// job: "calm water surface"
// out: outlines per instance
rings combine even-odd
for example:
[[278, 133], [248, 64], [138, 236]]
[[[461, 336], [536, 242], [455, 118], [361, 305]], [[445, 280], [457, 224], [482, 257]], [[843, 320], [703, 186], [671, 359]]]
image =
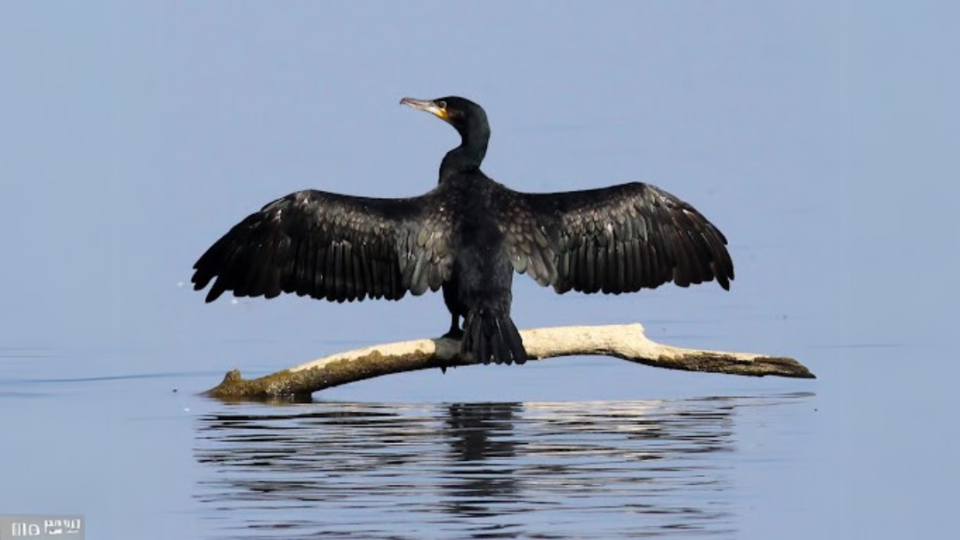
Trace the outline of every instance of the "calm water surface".
[[427, 405], [348, 403], [319, 403], [294, 407], [235, 406], [197, 418], [196, 460], [203, 465], [195, 494], [213, 538], [312, 538], [318, 533], [360, 538], [492, 538], [737, 537], [740, 505], [731, 499], [744, 444], [736, 426], [759, 407], [769, 419], [786, 420], [810, 399], [809, 393], [757, 397], [731, 397], [682, 400], [546, 403], [464, 403]]
[[[796, 526], [805, 512], [818, 515], [818, 523], [801, 531], [835, 530], [836, 479], [833, 469], [840, 457], [824, 460], [835, 445], [816, 382], [748, 379], [664, 372], [611, 361], [545, 364], [508, 378], [509, 370], [470, 368], [453, 371], [479, 381], [475, 391], [446, 387], [452, 394], [509, 394], [533, 380], [569, 380], [587, 371], [607, 385], [591, 387], [593, 395], [641, 393], [685, 394], [675, 381], [700, 381], [694, 392], [709, 388], [713, 395], [659, 399], [578, 399], [563, 401], [448, 402], [324, 400], [299, 404], [225, 403], [195, 395], [223, 375], [217, 372], [159, 372], [89, 377], [83, 373], [119, 366], [131, 352], [102, 350], [85, 366], [53, 347], [5, 350], [0, 397], [9, 444], [4, 445], [0, 474], [9, 488], [0, 492], [0, 508], [7, 513], [68, 512], [86, 516], [91, 538], [246, 538], [479, 538], [756, 537]], [[436, 381], [417, 382], [417, 375], [392, 393], [415, 395]], [[377, 387], [340, 391], [347, 395], [371, 395]], [[38, 376], [38, 363], [62, 376]], [[496, 390], [486, 381], [501, 379]]]

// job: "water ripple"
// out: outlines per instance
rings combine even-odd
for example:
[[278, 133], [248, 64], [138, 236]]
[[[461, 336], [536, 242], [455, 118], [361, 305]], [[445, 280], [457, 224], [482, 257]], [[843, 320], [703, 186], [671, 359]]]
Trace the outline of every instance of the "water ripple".
[[736, 517], [729, 501], [731, 461], [721, 458], [734, 449], [733, 431], [737, 408], [802, 400], [803, 394], [768, 398], [721, 398], [663, 401], [531, 403], [486, 403], [423, 405], [351, 403], [317, 403], [299, 406], [234, 405], [199, 419], [196, 459], [203, 465], [198, 496], [206, 511], [211, 538], [256, 539], [330, 538], [541, 538], [736, 537]]

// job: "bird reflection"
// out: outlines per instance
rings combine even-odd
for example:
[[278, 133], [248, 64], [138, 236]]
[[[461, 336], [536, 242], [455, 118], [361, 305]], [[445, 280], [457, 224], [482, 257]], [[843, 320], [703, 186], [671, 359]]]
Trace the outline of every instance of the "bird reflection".
[[[451, 514], [478, 517], [497, 515], [497, 507], [503, 504], [514, 505], [523, 495], [519, 490], [517, 477], [513, 469], [518, 443], [514, 433], [513, 417], [522, 413], [523, 403], [477, 403], [473, 404], [453, 404], [446, 407], [445, 427], [441, 432], [449, 447], [445, 453], [451, 458], [445, 476], [451, 479], [442, 508]], [[465, 468], [463, 462], [470, 462], [471, 467]]]
[[778, 396], [774, 398], [719, 398], [667, 401], [397, 405], [354, 403], [322, 403], [291, 407], [245, 406], [199, 417], [195, 457], [201, 465], [197, 493], [212, 522], [228, 524], [214, 534], [226, 538], [259, 538], [250, 531], [283, 527], [284, 538], [312, 538], [321, 530], [326, 537], [401, 538], [426, 527], [450, 537], [477, 538], [505, 537], [602, 538], [637, 536], [735, 536], [736, 517], [730, 510], [730, 457], [736, 449], [734, 433], [738, 407], [775, 406], [804, 396]]
[[522, 412], [523, 403], [468, 403], [466, 404], [453, 404], [446, 407], [445, 429], [441, 432], [450, 446], [449, 453], [452, 460], [461, 461], [481, 461], [491, 458], [514, 457], [517, 443], [512, 437], [514, 415]]

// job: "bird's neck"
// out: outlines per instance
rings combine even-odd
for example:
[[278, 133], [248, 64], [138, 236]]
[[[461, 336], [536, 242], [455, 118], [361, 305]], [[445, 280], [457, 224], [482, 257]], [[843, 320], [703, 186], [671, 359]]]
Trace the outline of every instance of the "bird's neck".
[[462, 141], [460, 145], [447, 153], [441, 163], [439, 176], [441, 181], [450, 174], [468, 172], [479, 170], [486, 153], [490, 134], [489, 127], [475, 132], [469, 132], [462, 134]]

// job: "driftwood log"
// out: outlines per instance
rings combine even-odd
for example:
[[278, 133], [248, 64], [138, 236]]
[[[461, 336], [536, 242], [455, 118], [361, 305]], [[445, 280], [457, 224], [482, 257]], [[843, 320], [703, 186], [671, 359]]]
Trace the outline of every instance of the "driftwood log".
[[[679, 348], [657, 343], [646, 337], [641, 324], [594, 327], [558, 327], [520, 331], [530, 361], [565, 356], [611, 356], [633, 362], [661, 368], [751, 376], [776, 376], [800, 378], [816, 378], [809, 370], [794, 359], [746, 353], [724, 352]], [[243, 379], [238, 370], [230, 370], [219, 385], [204, 394], [222, 399], [257, 400], [282, 399], [299, 400], [310, 399], [311, 394], [324, 389], [385, 375], [424, 369], [475, 365], [460, 357], [458, 340], [438, 338], [379, 345], [336, 354], [255, 379]]]

